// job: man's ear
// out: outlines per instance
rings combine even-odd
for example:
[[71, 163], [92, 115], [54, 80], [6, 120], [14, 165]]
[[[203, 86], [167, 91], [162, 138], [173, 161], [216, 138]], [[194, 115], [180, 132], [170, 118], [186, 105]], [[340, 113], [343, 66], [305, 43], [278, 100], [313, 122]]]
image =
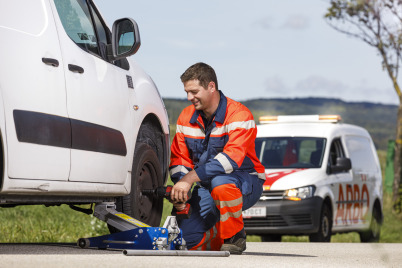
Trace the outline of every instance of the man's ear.
[[216, 91], [216, 86], [214, 82], [213, 81], [209, 82], [208, 87], [208, 90], [209, 88], [212, 92]]

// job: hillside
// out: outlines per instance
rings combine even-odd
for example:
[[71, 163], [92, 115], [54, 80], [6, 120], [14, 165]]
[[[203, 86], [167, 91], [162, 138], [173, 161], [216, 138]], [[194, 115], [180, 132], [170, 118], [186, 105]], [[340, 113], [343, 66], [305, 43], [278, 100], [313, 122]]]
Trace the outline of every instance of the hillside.
[[[396, 130], [395, 128], [397, 109], [397, 105], [388, 105], [364, 102], [346, 102], [338, 99], [316, 98], [297, 98], [293, 99], [254, 99], [241, 102], [249, 108], [258, 123], [258, 118], [263, 115], [290, 115], [313, 114], [336, 114], [341, 115], [343, 122], [358, 125], [367, 129], [371, 134], [377, 149], [386, 150], [388, 139], [394, 139]], [[171, 126], [175, 124], [177, 119], [182, 109], [190, 104], [186, 99], [177, 99], [165, 98], [164, 100], [168, 113]]]

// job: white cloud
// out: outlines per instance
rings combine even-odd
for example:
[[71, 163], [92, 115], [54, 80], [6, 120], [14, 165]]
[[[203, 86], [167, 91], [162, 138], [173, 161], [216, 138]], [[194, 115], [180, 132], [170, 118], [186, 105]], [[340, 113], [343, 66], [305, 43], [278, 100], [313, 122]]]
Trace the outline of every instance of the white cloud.
[[[294, 30], [302, 30], [308, 28], [310, 22], [309, 18], [301, 14], [296, 14], [288, 16], [284, 23], [282, 24], [282, 28], [286, 28]], [[254, 26], [267, 30], [275, 28], [274, 22], [274, 18], [271, 16], [267, 16], [259, 19], [252, 24]]]
[[367, 80], [363, 80], [357, 85], [350, 85], [346, 84], [340, 79], [331, 79], [318, 75], [312, 75], [299, 81], [292, 85], [287, 85], [281, 77], [277, 75], [277, 76], [268, 77], [264, 83], [266, 93], [266, 97], [270, 98], [275, 97], [273, 98], [316, 97], [335, 98], [351, 102], [359, 102], [363, 101], [370, 102], [379, 103], [398, 104], [398, 99], [394, 90], [390, 87], [385, 86], [381, 88], [373, 86], [371, 86]]
[[196, 48], [196, 44], [188, 40], [170, 39], [166, 39], [165, 42], [170, 45], [174, 47], [175, 47], [183, 49], [194, 49]]
[[381, 102], [379, 103], [395, 104], [399, 104], [399, 100], [395, 90], [392, 86], [385, 85], [382, 87], [375, 87], [370, 85], [366, 80], [362, 80], [360, 84], [352, 89], [354, 93], [352, 97], [354, 101], [367, 101], [376, 103]]
[[295, 30], [302, 30], [308, 28], [309, 24], [309, 18], [301, 14], [296, 14], [289, 16], [286, 20], [283, 25], [284, 28], [287, 28]]
[[267, 17], [262, 18], [254, 22], [252, 26], [256, 26], [261, 28], [265, 30], [267, 30], [271, 29], [273, 25], [273, 21], [274, 21], [272, 17], [271, 16], [267, 16]]
[[345, 94], [349, 91], [349, 87], [340, 81], [338, 80], [334, 80], [328, 79], [324, 77], [316, 75], [312, 75], [296, 83], [295, 88], [299, 92], [304, 95], [309, 94], [314, 94], [322, 96], [328, 95], [331, 96], [337, 96]]
[[223, 49], [227, 47], [227, 42], [224, 40], [215, 40], [211, 42], [199, 41], [195, 40], [198, 38], [189, 38], [188, 40], [178, 39], [170, 39], [160, 40], [163, 42], [167, 43], [168, 45], [178, 49], [193, 50], [210, 50]]
[[279, 96], [285, 92], [289, 91], [288, 90], [288, 87], [286, 86], [281, 78], [277, 76], [273, 76], [275, 77], [270, 77], [266, 79], [265, 84], [266, 91], [268, 91], [270, 95]]

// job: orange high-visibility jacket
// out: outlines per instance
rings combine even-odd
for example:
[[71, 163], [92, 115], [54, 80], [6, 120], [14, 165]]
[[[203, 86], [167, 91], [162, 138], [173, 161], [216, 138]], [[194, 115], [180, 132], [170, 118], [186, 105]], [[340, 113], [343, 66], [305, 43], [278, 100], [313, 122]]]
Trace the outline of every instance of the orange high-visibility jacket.
[[180, 115], [177, 121], [176, 135], [171, 146], [171, 150], [170, 173], [172, 181], [176, 183], [180, 179], [193, 168], [202, 182], [209, 182], [214, 176], [240, 171], [246, 172], [257, 175], [261, 179], [265, 180], [265, 168], [260, 162], [256, 155], [255, 148], [255, 140], [257, 131], [253, 117], [250, 111], [242, 104], [224, 96], [220, 91], [221, 97], [220, 102], [213, 120], [206, 130], [201, 115], [192, 105], [185, 108]]

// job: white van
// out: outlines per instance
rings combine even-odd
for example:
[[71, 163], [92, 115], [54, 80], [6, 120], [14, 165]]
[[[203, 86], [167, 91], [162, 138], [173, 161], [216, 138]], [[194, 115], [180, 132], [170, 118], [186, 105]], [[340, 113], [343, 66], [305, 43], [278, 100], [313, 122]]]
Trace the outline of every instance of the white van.
[[243, 213], [246, 232], [250, 234], [262, 235], [262, 241], [280, 241], [282, 235], [309, 235], [310, 242], [330, 242], [331, 234], [358, 231], [362, 242], [371, 242], [379, 240], [381, 223], [383, 218], [382, 207], [382, 177], [379, 162], [373, 142], [368, 132], [360, 127], [341, 123], [340, 116], [328, 116], [310, 115], [308, 116], [289, 116], [261, 117], [256, 142], [256, 149], [257, 155], [266, 169], [266, 180], [263, 193], [259, 201], [251, 208]]
[[0, 33], [1, 39], [0, 60], [0, 122], [1, 148], [0, 207], [9, 207], [22, 204], [71, 205], [99, 202], [117, 202], [117, 209], [153, 226], [159, 226], [164, 201], [142, 196], [141, 189], [158, 187], [166, 182], [169, 154], [169, 125], [166, 109], [155, 85], [152, 80], [130, 56], [136, 53], [140, 45], [140, 38], [137, 24], [130, 18], [117, 20], [110, 30], [92, 0], [20, 0], [16, 1], [2, 1], [0, 9]]

